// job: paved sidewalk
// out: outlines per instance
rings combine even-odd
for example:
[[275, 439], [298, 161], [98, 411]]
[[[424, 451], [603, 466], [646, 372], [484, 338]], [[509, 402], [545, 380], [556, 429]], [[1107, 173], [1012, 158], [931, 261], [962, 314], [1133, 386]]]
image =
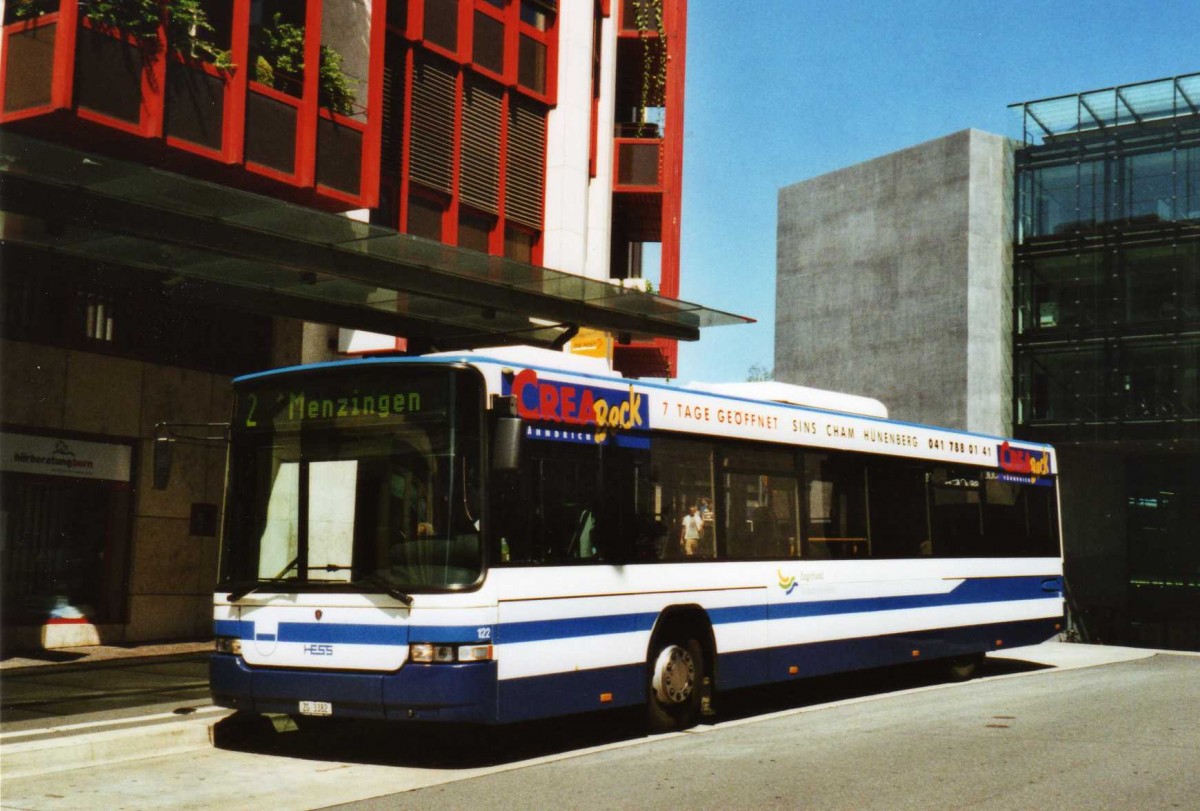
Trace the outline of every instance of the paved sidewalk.
[[54, 772], [210, 746], [210, 726], [230, 712], [211, 704], [207, 671], [211, 640], [167, 644], [85, 647], [34, 652], [0, 661], [0, 759], [5, 777]]
[[0, 683], [2, 683], [4, 671], [35, 667], [62, 667], [72, 665], [89, 665], [130, 659], [203, 653], [213, 650], [213, 640], [192, 641], [137, 645], [105, 646], [83, 646], [22, 653], [0, 660]]

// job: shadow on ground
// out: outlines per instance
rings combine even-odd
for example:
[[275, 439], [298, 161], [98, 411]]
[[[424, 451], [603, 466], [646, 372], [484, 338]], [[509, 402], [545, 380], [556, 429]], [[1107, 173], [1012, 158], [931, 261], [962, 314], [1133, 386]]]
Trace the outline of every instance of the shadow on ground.
[[[643, 709], [623, 709], [498, 727], [471, 727], [415, 723], [252, 716], [239, 713], [221, 721], [214, 727], [214, 743], [219, 748], [311, 760], [440, 769], [460, 769], [497, 766], [646, 736]], [[944, 669], [931, 663], [856, 672], [725, 693], [716, 699], [717, 723], [874, 695], [879, 695], [948, 682]], [[1046, 669], [1041, 665], [1027, 662], [989, 659], [981, 666], [976, 679]]]

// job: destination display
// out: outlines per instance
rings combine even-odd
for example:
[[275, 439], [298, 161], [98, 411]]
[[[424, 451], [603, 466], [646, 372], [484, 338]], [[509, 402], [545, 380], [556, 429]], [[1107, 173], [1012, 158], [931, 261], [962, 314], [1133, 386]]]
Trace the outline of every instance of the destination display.
[[301, 430], [319, 427], [326, 428], [378, 425], [401, 422], [417, 417], [434, 417], [445, 413], [452, 379], [445, 371], [413, 374], [410, 370], [390, 381], [375, 370], [374, 374], [274, 379], [246, 382], [238, 389], [234, 428], [244, 430]]

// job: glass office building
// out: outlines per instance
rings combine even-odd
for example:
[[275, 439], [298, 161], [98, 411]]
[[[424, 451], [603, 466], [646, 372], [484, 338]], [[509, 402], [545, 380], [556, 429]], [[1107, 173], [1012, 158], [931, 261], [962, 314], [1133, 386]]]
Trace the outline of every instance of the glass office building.
[[1024, 142], [1016, 151], [1014, 277], [1014, 429], [1018, 435], [1054, 443], [1062, 450], [1064, 478], [1064, 524], [1073, 517], [1075, 529], [1067, 539], [1068, 576], [1075, 567], [1073, 602], [1080, 633], [1095, 640], [1200, 649], [1200, 73], [1013, 105], [1024, 121]]

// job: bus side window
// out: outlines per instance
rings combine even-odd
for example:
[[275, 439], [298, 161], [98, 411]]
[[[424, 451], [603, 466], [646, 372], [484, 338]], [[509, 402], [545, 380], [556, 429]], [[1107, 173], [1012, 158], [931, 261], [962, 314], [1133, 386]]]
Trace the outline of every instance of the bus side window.
[[868, 484], [872, 556], [879, 558], [911, 558], [931, 556], [933, 552], [930, 540], [925, 490], [925, 470], [922, 464], [902, 459], [872, 459], [868, 469]]
[[[718, 541], [713, 514], [713, 450], [711, 444], [702, 441], [670, 437], [654, 437], [650, 451], [654, 476], [653, 495], [644, 506], [654, 525], [662, 525], [660, 534], [657, 526], [652, 530], [661, 541], [654, 552], [662, 560], [704, 559], [717, 556]], [[701, 513], [704, 506], [708, 506], [708, 514]]]
[[806, 452], [804, 458], [805, 514], [804, 557], [820, 559], [856, 559], [871, 557], [871, 543], [868, 534], [868, 520], [865, 464], [861, 457], [849, 454]]
[[980, 471], [956, 468], [934, 467], [928, 477], [932, 549], [934, 557], [971, 557], [984, 555], [983, 541], [982, 488]]

